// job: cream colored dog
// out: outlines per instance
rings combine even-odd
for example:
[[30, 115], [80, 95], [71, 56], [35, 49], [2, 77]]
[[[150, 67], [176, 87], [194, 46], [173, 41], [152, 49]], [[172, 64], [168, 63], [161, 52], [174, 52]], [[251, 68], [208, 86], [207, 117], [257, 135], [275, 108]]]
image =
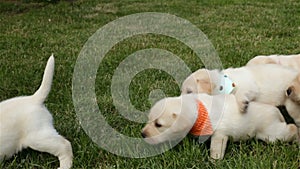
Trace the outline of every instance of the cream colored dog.
[[292, 68], [296, 70], [300, 71], [300, 54], [295, 54], [297, 55], [277, 55], [261, 56], [257, 56], [250, 60], [247, 64], [247, 66], [251, 65], [264, 64], [277, 64], [288, 67]]
[[[246, 104], [252, 101], [255, 101], [273, 105], [276, 106], [284, 104], [286, 96], [285, 97], [285, 92], [289, 86], [296, 77], [298, 73], [296, 70], [284, 67], [279, 65], [273, 64], [267, 64], [265, 65], [261, 65], [247, 66], [239, 68], [232, 68], [226, 69], [222, 71], [201, 69], [193, 73], [183, 82], [182, 89], [182, 94], [193, 93], [205, 93], [209, 94], [214, 95], [222, 93], [232, 93], [236, 96], [240, 109], [244, 110]], [[224, 76], [228, 77], [224, 81]]]
[[287, 110], [289, 114], [294, 120], [299, 129], [300, 127], [300, 75], [298, 75], [296, 79], [295, 79], [287, 90], [286, 93], [288, 97], [285, 104]]
[[52, 116], [43, 103], [50, 91], [51, 87], [54, 70], [54, 58], [52, 55], [49, 59], [44, 73], [43, 80], [40, 87], [33, 95], [13, 98], [0, 102], [0, 161], [11, 156], [24, 148], [30, 147], [35, 150], [43, 152], [47, 152], [58, 157], [60, 162], [60, 166], [59, 169], [67, 169], [71, 168], [73, 156], [70, 142], [57, 133], [52, 124]]
[[240, 111], [235, 99], [234, 95], [220, 95], [212, 96], [205, 94], [190, 94], [177, 97], [166, 98], [159, 101], [151, 108], [147, 125], [142, 129], [142, 136], [144, 137], [145, 141], [151, 144], [156, 144], [177, 139], [181, 139], [189, 132], [196, 136], [211, 135], [210, 156], [215, 159], [223, 159], [228, 138], [232, 137], [234, 141], [248, 139], [254, 137], [269, 142], [273, 142], [277, 140], [288, 141], [299, 141], [299, 137], [297, 127], [293, 124], [286, 124], [281, 114], [277, 108], [273, 106], [256, 102], [250, 102], [246, 113], [242, 114]]

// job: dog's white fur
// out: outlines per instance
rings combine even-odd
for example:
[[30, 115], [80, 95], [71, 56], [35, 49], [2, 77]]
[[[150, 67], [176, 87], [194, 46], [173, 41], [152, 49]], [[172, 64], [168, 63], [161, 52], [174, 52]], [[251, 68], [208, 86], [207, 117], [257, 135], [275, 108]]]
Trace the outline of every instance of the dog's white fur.
[[251, 101], [255, 101], [264, 103], [274, 105], [274, 106], [283, 105], [286, 99], [285, 92], [289, 86], [296, 77], [298, 73], [296, 70], [278, 65], [274, 64], [267, 64], [265, 65], [258, 65], [248, 66], [237, 68], [232, 68], [226, 69], [222, 71], [214, 70], [201, 69], [193, 73], [183, 82], [182, 89], [182, 94], [193, 93], [205, 93], [213, 95], [218, 93], [214, 92], [219, 88], [220, 80], [220, 74], [226, 74], [235, 83], [236, 89], [232, 92], [236, 97], [241, 110], [244, 110], [245, 104]]
[[295, 54], [297, 55], [272, 55], [264, 56], [266, 55], [257, 56], [252, 59], [249, 62], [248, 60], [247, 66], [251, 65], [264, 64], [277, 64], [288, 67], [292, 68], [296, 70], [300, 71], [300, 54]]
[[51, 114], [43, 104], [50, 91], [54, 72], [54, 58], [52, 54], [47, 63], [41, 85], [37, 91], [32, 96], [27, 96], [17, 97], [0, 102], [0, 161], [11, 156], [24, 148], [30, 147], [35, 150], [43, 152], [47, 152], [59, 158], [60, 164], [59, 169], [67, 169], [71, 168], [73, 156], [72, 149], [70, 142], [57, 133], [53, 126]]
[[147, 125], [142, 129], [142, 134], [145, 139], [145, 141], [151, 144], [156, 144], [164, 142], [183, 138], [192, 127], [197, 117], [197, 102], [198, 100], [202, 102], [208, 110], [214, 132], [211, 138], [210, 156], [215, 159], [223, 159], [228, 139], [228, 137], [233, 137], [234, 141], [252, 138], [253, 137], [269, 142], [274, 142], [275, 140], [290, 141], [299, 141], [299, 137], [297, 127], [293, 124], [286, 124], [280, 112], [276, 107], [266, 104], [255, 102], [250, 102], [247, 111], [248, 112], [243, 114], [240, 112], [234, 95], [218, 95], [212, 96], [205, 94], [190, 94], [177, 97], [166, 98], [159, 101], [151, 108]]

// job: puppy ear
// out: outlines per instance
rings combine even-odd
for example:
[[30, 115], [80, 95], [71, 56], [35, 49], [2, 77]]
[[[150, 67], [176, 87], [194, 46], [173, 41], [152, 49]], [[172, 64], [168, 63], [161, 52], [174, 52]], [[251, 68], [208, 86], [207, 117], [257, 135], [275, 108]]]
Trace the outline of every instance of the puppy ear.
[[186, 94], [190, 94], [193, 93], [192, 89], [188, 88], [186, 90]]
[[286, 96], [290, 96], [293, 92], [294, 90], [294, 86], [290, 86], [286, 91]]
[[202, 89], [208, 93], [206, 94], [210, 94], [212, 93], [212, 89], [215, 87], [211, 82], [209, 79], [197, 79], [197, 83], [200, 87], [201, 86]]
[[274, 59], [268, 58], [265, 60], [265, 64], [276, 64], [276, 61], [272, 60]]
[[176, 119], [177, 118], [177, 114], [175, 113], [173, 113], [172, 116], [173, 119]]

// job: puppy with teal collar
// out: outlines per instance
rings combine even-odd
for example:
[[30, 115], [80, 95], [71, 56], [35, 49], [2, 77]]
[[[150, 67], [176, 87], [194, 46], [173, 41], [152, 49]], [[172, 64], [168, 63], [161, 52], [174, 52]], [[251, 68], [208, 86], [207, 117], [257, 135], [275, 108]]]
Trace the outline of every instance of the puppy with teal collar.
[[284, 105], [286, 98], [285, 92], [294, 79], [297, 77], [298, 73], [296, 70], [279, 65], [273, 64], [267, 64], [261, 65], [246, 66], [238, 68], [231, 68], [220, 71], [218, 70], [214, 70], [200, 69], [193, 73], [188, 77], [184, 81], [181, 88], [182, 94], [195, 93], [206, 93], [211, 95], [224, 94], [231, 94], [230, 93], [235, 95], [239, 106], [241, 110], [245, 110], [245, 108], [249, 102], [254, 101], [272, 105], [275, 106]]

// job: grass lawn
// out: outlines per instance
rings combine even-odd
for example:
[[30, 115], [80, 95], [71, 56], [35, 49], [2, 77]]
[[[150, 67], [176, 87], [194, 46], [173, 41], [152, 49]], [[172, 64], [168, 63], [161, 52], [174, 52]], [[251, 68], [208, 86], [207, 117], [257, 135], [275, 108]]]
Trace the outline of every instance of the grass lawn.
[[[228, 1], [218, 0], [193, 0], [189, 1], [177, 0], [170, 1], [142, 0], [98, 0], [50, 3], [39, 3], [4, 0], [0, 2], [0, 101], [16, 96], [33, 94], [40, 84], [45, 64], [49, 56], [54, 53], [56, 61], [55, 74], [51, 93], [46, 101], [46, 105], [53, 115], [55, 128], [72, 143], [74, 155], [74, 168], [92, 169], [97, 168], [199, 168], [223, 168], [234, 169], [238, 168], [261, 169], [271, 168], [290, 169], [297, 169], [300, 165], [300, 154], [299, 145], [284, 143], [267, 144], [261, 141], [251, 140], [244, 142], [229, 142], [224, 160], [212, 162], [209, 158], [209, 150], [206, 144], [200, 144], [188, 137], [171, 150], [157, 156], [145, 158], [130, 158], [118, 156], [100, 148], [92, 141], [82, 128], [76, 116], [72, 98], [72, 84], [73, 72], [77, 58], [86, 41], [100, 28], [108, 23], [126, 15], [144, 12], [162, 12], [172, 14], [190, 21], [205, 33], [216, 49], [224, 67], [238, 67], [244, 65], [248, 60], [257, 55], [267, 54], [289, 54], [300, 53], [300, 2], [296, 0], [276, 1], [264, 0], [232, 0]], [[114, 105], [110, 87], [114, 72], [123, 59], [137, 51], [149, 48], [158, 48], [168, 50], [180, 57], [192, 71], [205, 67], [192, 50], [177, 40], [169, 37], [151, 34], [134, 36], [118, 43], [105, 57], [98, 69], [95, 89], [99, 108], [104, 114], [110, 125], [123, 134], [133, 137], [140, 137], [140, 132], [144, 124], [132, 122], [123, 118], [118, 112]], [[148, 110], [151, 104], [148, 99], [149, 94], [152, 90], [161, 88], [167, 96], [175, 96], [180, 94], [180, 89], [172, 77], [162, 71], [151, 69], [140, 72], [133, 78], [130, 87], [130, 100], [135, 107], [142, 111]], [[58, 159], [48, 154], [27, 149], [0, 164], [0, 168], [7, 169], [58, 168]]]

